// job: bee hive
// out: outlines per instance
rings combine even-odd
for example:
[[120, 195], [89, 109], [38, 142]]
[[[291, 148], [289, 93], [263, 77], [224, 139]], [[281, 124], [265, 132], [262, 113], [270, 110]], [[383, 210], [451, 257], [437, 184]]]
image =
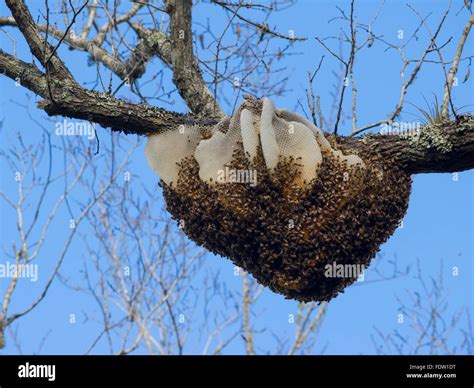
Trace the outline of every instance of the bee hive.
[[411, 178], [394, 164], [369, 150], [358, 150], [358, 156], [348, 150], [340, 151], [324, 137], [322, 131], [296, 114], [275, 108], [267, 98], [262, 102], [244, 103], [232, 117], [222, 120], [210, 134], [203, 134], [196, 128], [185, 128], [181, 134], [170, 132], [150, 137], [146, 152], [148, 162], [161, 177], [161, 183], [168, 210], [192, 240], [214, 253], [228, 258], [254, 276], [258, 282], [289, 298], [305, 301], [328, 301], [356, 280], [356, 276], [327, 276], [327, 266], [357, 264], [365, 268], [379, 249], [380, 245], [392, 235], [406, 211], [411, 187]]

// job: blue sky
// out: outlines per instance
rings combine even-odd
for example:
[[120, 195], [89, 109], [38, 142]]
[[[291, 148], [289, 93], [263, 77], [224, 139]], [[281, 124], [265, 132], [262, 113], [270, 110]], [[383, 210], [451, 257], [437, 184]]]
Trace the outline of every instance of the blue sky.
[[[420, 282], [415, 278], [418, 259], [425, 279], [436, 278], [441, 270], [444, 276], [449, 307], [443, 318], [449, 320], [453, 312], [466, 308], [470, 309], [471, 318], [474, 305], [474, 205], [474, 171], [468, 171], [457, 174], [426, 174], [414, 176], [409, 208], [402, 227], [381, 247], [381, 251], [366, 272], [365, 281], [352, 286], [331, 302], [314, 350], [316, 354], [323, 350], [327, 354], [373, 354], [376, 350], [370, 339], [376, 328], [388, 333], [398, 330], [409, 333], [408, 323], [398, 324], [399, 305], [396, 298], [420, 292]], [[299, 54], [285, 57], [277, 65], [288, 78], [287, 85], [288, 92], [272, 99], [277, 106], [302, 113], [297, 99], [304, 103], [304, 91], [307, 86], [307, 72], [316, 69], [322, 55], [326, 55], [322, 67], [315, 79], [315, 88], [321, 96], [323, 113], [330, 112], [332, 101], [330, 95], [337, 80], [331, 71], [338, 70], [338, 63], [315, 41], [315, 37], [336, 36], [343, 25], [340, 21], [326, 22], [338, 14], [334, 4], [339, 4], [348, 12], [348, 2], [318, 1], [301, 0], [294, 6], [271, 16], [269, 25], [283, 32], [294, 30], [296, 36], [308, 37], [308, 41], [296, 43], [292, 51]], [[24, 353], [36, 352], [45, 333], [51, 331], [42, 349], [42, 353], [81, 354], [97, 329], [92, 323], [68, 325], [68, 314], [95, 308], [90, 299], [76, 293], [56, 281], [45, 303], [18, 323]], [[395, 108], [400, 92], [400, 57], [395, 50], [387, 51], [378, 41], [373, 47], [362, 51], [356, 61], [355, 69], [358, 92], [358, 117], [360, 126], [385, 118]], [[18, 141], [12, 134], [18, 129], [27, 143], [41, 141], [42, 130], [31, 120], [22, 104], [27, 106], [31, 116], [52, 133], [59, 118], [50, 119], [35, 107], [36, 97], [6, 78], [0, 76], [0, 119], [3, 123], [0, 134], [3, 151]], [[254, 328], [265, 332], [257, 336], [256, 349], [262, 353], [274, 353], [275, 343], [270, 332], [292, 335], [295, 326], [288, 322], [288, 315], [296, 313], [297, 303], [265, 290], [257, 305]], [[442, 96], [443, 75], [439, 65], [426, 63], [423, 67], [407, 96], [406, 108], [400, 118], [401, 122], [418, 120], [416, 106], [426, 109], [425, 97], [430, 102]], [[388, 1], [383, 7], [374, 27], [375, 33], [395, 43], [402, 29], [407, 40], [420, 20], [402, 1]], [[437, 42], [444, 42], [453, 35], [453, 42], [445, 47], [445, 58], [452, 58], [460, 34], [467, 18], [465, 11], [455, 17], [463, 2], [455, 1]], [[140, 188], [143, 183], [151, 190], [156, 190], [156, 177], [146, 165], [142, 146], [133, 154], [131, 170], [141, 197], [148, 195]], [[199, 3], [194, 12], [195, 30], [209, 21], [216, 32], [223, 31], [227, 22], [226, 16], [214, 6]], [[64, 238], [68, 215], [66, 209], [62, 209], [58, 220], [53, 226], [47, 245], [41, 256], [41, 271], [47, 272], [49, 259], [58, 253], [54, 243]], [[87, 59], [84, 54], [61, 48], [60, 52], [71, 71], [83, 83], [94, 79], [95, 68], [86, 66]], [[233, 274], [233, 264], [228, 260], [208, 254], [204, 266], [220, 272], [222, 280], [230, 290], [239, 290], [241, 280]], [[455, 106], [466, 106], [465, 111], [473, 111], [473, 80], [462, 83], [467, 67], [467, 61], [461, 63], [458, 75], [460, 81], [452, 94]], [[428, 24], [433, 32], [446, 8], [446, 1], [410, 1], [423, 16], [431, 12]], [[3, 250], [8, 249], [15, 238], [15, 214], [2, 202], [1, 242]], [[82, 249], [76, 241], [60, 272], [74, 279]], [[369, 22], [378, 7], [379, 1], [357, 1], [356, 18], [363, 23]], [[395, 260], [399, 269], [412, 267], [408, 275], [385, 281], [371, 283], [377, 276], [375, 268], [390, 274], [391, 260]], [[39, 285], [26, 284], [19, 289], [11, 310], [19, 310], [28, 303]], [[422, 27], [417, 38], [406, 49], [408, 58], [418, 58], [426, 47], [428, 40], [426, 32]], [[22, 38], [11, 27], [8, 32], [17, 38], [17, 56], [28, 61], [31, 57]], [[1, 190], [14, 196], [15, 190], [11, 176], [4, 173], [2, 167]], [[243, 341], [236, 340], [228, 349], [229, 354], [244, 352]], [[192, 340], [189, 352], [200, 353], [203, 342], [197, 337]], [[175, 93], [172, 106], [163, 107], [185, 112], [184, 106]], [[5, 34], [0, 33], [1, 48], [11, 53], [11, 43]], [[466, 55], [474, 55], [472, 35], [464, 50]], [[224, 91], [227, 99], [233, 101], [236, 90], [228, 86]], [[99, 138], [107, 145], [108, 130], [99, 128]], [[14, 354], [18, 351], [10, 342], [1, 354]], [[449, 338], [451, 346], [459, 341], [459, 335], [455, 333]], [[0, 6], [0, 15], [10, 15], [3, 2]], [[196, 332], [203, 323], [197, 319], [191, 324]], [[163, 86], [170, 86], [170, 74], [165, 74]], [[342, 133], [348, 134], [350, 122], [345, 121]], [[117, 96], [132, 98], [125, 88]], [[61, 173], [62, 163], [55, 164], [55, 173]], [[452, 268], [459, 267], [459, 276], [453, 276]], [[59, 194], [63, 187], [58, 185], [52, 194]], [[159, 68], [161, 63], [154, 61], [149, 65]], [[344, 107], [349, 108], [350, 90]], [[88, 233], [87, 225], [83, 225], [81, 232]], [[107, 351], [101, 344], [96, 352]], [[337, 51], [337, 42], [328, 42]], [[224, 105], [227, 113], [231, 114], [231, 107]], [[52, 136], [53, 143], [59, 144], [60, 140]], [[0, 294], [5, 291], [0, 279]], [[285, 46], [286, 42], [276, 42], [272, 44]], [[466, 322], [460, 322], [460, 328], [466, 328]], [[103, 149], [101, 157], [108, 159]], [[194, 286], [199, 287], [199, 276]], [[217, 310], [224, 306], [214, 305]], [[0, 263], [6, 258], [2, 254]]]

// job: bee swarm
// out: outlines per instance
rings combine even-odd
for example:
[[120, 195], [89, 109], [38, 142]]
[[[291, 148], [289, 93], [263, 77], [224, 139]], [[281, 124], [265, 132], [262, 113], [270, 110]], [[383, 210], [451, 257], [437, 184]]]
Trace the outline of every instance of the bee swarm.
[[[202, 163], [190, 152], [176, 164], [178, 175], [173, 182], [160, 181], [168, 210], [175, 219], [179, 221], [188, 237], [211, 252], [228, 258], [234, 263], [253, 275], [258, 282], [287, 297], [301, 301], [328, 301], [355, 281], [357, 277], [325, 277], [326, 266], [336, 264], [358, 264], [366, 267], [384, 242], [393, 234], [406, 211], [411, 188], [411, 177], [388, 160], [367, 149], [358, 149], [358, 155], [344, 156], [352, 150], [334, 151], [336, 139], [332, 139], [330, 147], [320, 144], [320, 157], [313, 178], [309, 182], [301, 177], [305, 156], [280, 155], [275, 168], [269, 169], [263, 142], [254, 149], [254, 157], [250, 159], [241, 138], [233, 149], [230, 163], [226, 162], [226, 167], [242, 171], [256, 170], [259, 184], [237, 183], [218, 183], [200, 178]], [[290, 117], [279, 111], [274, 111], [276, 117]]]

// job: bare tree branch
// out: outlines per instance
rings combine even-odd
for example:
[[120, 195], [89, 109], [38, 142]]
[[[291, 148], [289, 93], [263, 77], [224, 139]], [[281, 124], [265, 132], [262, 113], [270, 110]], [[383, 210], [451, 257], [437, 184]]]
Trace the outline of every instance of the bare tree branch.
[[[385, 124], [390, 124], [399, 116], [402, 111], [404, 105], [406, 93], [415, 80], [428, 54], [429, 53], [437, 49], [436, 43], [436, 39], [441, 30], [442, 27], [450, 10], [450, 4], [449, 4], [436, 30], [434, 35], [431, 36], [430, 42], [419, 60], [415, 61], [418, 62], [408, 78], [408, 81], [405, 81], [405, 71], [410, 62], [407, 58], [403, 49], [407, 45], [408, 41], [402, 46], [395, 46], [385, 42], [391, 48], [398, 49], [403, 61], [401, 72], [402, 83], [399, 100], [394, 110], [387, 119], [380, 120], [376, 122], [366, 125], [361, 128], [353, 130], [350, 136], [352, 137], [361, 133], [371, 128]], [[420, 27], [424, 24], [424, 20], [422, 19]]]
[[[246, 4], [240, 2], [235, 4], [232, 4], [216, 0], [212, 0], [213, 3], [220, 6], [230, 12], [236, 17], [240, 20], [251, 25], [255, 27], [259, 30], [262, 35], [267, 34], [275, 36], [275, 37], [292, 41], [305, 41], [305, 38], [294, 37], [282, 34], [274, 30], [271, 30], [266, 22], [264, 23], [256, 23], [251, 20], [240, 15], [238, 12], [241, 7], [259, 7], [260, 5], [249, 4], [245, 5]], [[232, 5], [233, 6], [238, 8], [236, 10], [232, 9]]]
[[450, 98], [454, 78], [458, 70], [459, 63], [467, 38], [474, 23], [474, 12], [470, 17], [467, 23], [462, 32], [455, 55], [453, 61], [452, 66], [449, 71], [448, 76], [447, 83], [445, 87], [441, 112], [443, 117], [448, 118], [448, 106]]
[[185, 0], [169, 0], [167, 3], [167, 10], [170, 16], [171, 43], [171, 56], [173, 67], [173, 80], [181, 95], [188, 105], [190, 109], [194, 114], [203, 115], [210, 115], [214, 117], [219, 117], [223, 115], [221, 110], [203, 79], [193, 52], [192, 23], [192, 2]]
[[445, 122], [427, 126], [421, 129], [420, 132], [407, 135], [371, 135], [354, 138], [343, 138], [341, 142], [345, 147], [368, 147], [391, 159], [398, 164], [410, 174], [452, 172], [459, 172], [474, 168], [474, 120], [472, 116], [468, 115], [459, 117], [458, 122]]
[[33, 54], [48, 71], [49, 67], [49, 63], [51, 63], [51, 69], [53, 73], [60, 77], [68, 79], [72, 81], [72, 77], [64, 64], [56, 54], [54, 48], [43, 39], [28, 9], [23, 0], [6, 0], [7, 5], [10, 9], [14, 18], [17, 23], [19, 28], [26, 40]]
[[33, 65], [27, 64], [0, 50], [0, 72], [13, 79], [19, 79], [21, 84], [46, 99], [38, 102], [38, 106], [51, 116], [57, 115], [88, 120], [113, 129], [113, 130], [144, 135], [151, 132], [168, 130], [183, 124], [189, 124], [212, 125], [216, 123], [216, 119], [198, 119], [194, 117], [168, 111], [148, 105], [128, 103], [122, 100], [117, 99], [105, 93], [94, 92], [83, 88], [73, 81], [53, 79], [52, 81], [59, 97], [53, 102], [48, 99], [48, 91], [46, 77]]
[[242, 275], [242, 287], [243, 299], [242, 303], [243, 307], [243, 321], [245, 337], [245, 344], [246, 350], [248, 355], [254, 355], [255, 353], [253, 339], [253, 334], [250, 321], [252, 298], [250, 294], [250, 289], [248, 279], [248, 274], [244, 272]]

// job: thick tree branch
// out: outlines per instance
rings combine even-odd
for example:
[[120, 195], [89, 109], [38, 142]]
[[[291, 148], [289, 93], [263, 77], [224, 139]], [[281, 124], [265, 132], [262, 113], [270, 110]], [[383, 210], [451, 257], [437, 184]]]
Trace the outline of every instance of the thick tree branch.
[[418, 135], [371, 135], [354, 138], [341, 138], [341, 146], [346, 147], [362, 148], [367, 147], [391, 159], [410, 174], [427, 173], [441, 173], [460, 172], [474, 168], [474, 118], [470, 116], [461, 116], [458, 122], [446, 122], [423, 128]]
[[91, 121], [113, 130], [142, 135], [154, 132], [162, 132], [183, 125], [192, 125], [211, 126], [217, 123], [216, 119], [197, 118], [191, 115], [185, 115], [150, 106], [145, 104], [133, 104], [115, 98], [108, 94], [91, 91], [81, 87], [72, 80], [51, 79], [52, 88], [55, 92], [54, 102], [49, 99], [46, 77], [36, 66], [24, 62], [0, 50], [0, 72], [13, 80], [18, 80], [22, 85], [45, 99], [37, 103], [38, 107], [44, 110], [50, 116], [63, 116]]
[[63, 116], [90, 121], [97, 123], [104, 127], [109, 127], [113, 130], [123, 132], [129, 134], [135, 134], [144, 135], [155, 132], [161, 132], [177, 128], [181, 125], [214, 125], [217, 121], [212, 119], [198, 118], [192, 115], [185, 115], [144, 104], [136, 104], [128, 103], [122, 100], [114, 98], [107, 94], [94, 92], [81, 88], [74, 88], [59, 101], [53, 102], [45, 100], [38, 103], [38, 107], [42, 109], [50, 116]]
[[[398, 135], [371, 135], [351, 138], [345, 137], [338, 138], [342, 147], [361, 148], [366, 147], [394, 160], [410, 174], [463, 171], [474, 168], [474, 119], [470, 116], [463, 116], [458, 123], [450, 122], [426, 127], [417, 135], [402, 136]], [[204, 119], [172, 112], [142, 104], [132, 104], [115, 98], [107, 94], [89, 91], [72, 82], [62, 82], [62, 95], [54, 103], [46, 99], [39, 102], [38, 106], [49, 114], [87, 120], [98, 123], [104, 127], [109, 127], [113, 130], [142, 135], [160, 132], [175, 128], [180, 125], [199, 125], [205, 128], [210, 128], [217, 123], [217, 119]], [[13, 79], [19, 79], [22, 85], [43, 97], [47, 96], [46, 77], [33, 65], [27, 64], [0, 50], [0, 72]]]
[[24, 62], [7, 53], [3, 52], [0, 48], [0, 73], [14, 80], [23, 86], [32, 91], [36, 94], [43, 97], [47, 97], [47, 81], [45, 76], [35, 65]]
[[169, 0], [167, 3], [167, 11], [170, 15], [171, 45], [171, 56], [173, 68], [173, 80], [181, 95], [192, 112], [199, 115], [207, 115], [218, 117], [223, 115], [221, 110], [204, 81], [197, 62], [193, 52], [192, 29], [192, 2], [188, 0]]

